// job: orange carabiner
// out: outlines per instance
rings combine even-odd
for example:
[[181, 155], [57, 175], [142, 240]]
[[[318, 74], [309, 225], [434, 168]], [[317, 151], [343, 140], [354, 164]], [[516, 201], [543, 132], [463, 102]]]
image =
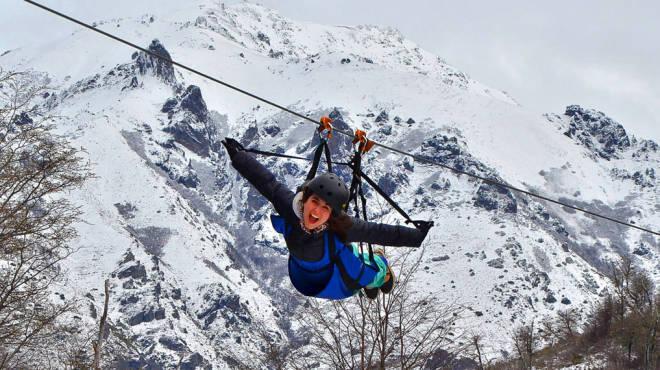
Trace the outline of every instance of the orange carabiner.
[[354, 138], [352, 143], [355, 144], [359, 142], [360, 143], [358, 149], [363, 154], [369, 151], [375, 144], [375, 142], [371, 140], [370, 140], [365, 136], [367, 135], [365, 131], [358, 129], [356, 129], [355, 134], [355, 138]]
[[327, 131], [327, 138], [330, 139], [332, 138], [332, 129], [333, 129], [331, 124], [333, 121], [332, 119], [326, 116], [324, 116], [320, 118], [320, 124], [318, 129], [320, 133], [323, 133], [323, 131]]

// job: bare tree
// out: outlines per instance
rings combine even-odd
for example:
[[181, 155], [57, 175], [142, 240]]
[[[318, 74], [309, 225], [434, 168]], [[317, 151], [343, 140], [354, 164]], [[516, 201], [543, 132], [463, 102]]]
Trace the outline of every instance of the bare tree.
[[482, 337], [479, 335], [473, 335], [470, 340], [472, 345], [475, 352], [475, 357], [478, 364], [478, 368], [479, 370], [483, 370], [485, 369], [484, 365], [485, 359], [486, 361], [484, 354], [482, 353], [483, 349]]
[[421, 368], [428, 366], [435, 368], [450, 367], [463, 349], [457, 342], [460, 336], [456, 331], [455, 324], [462, 310], [455, 305], [442, 302], [435, 296], [414, 294], [413, 290], [413, 278], [421, 263], [423, 252], [407, 251], [392, 263], [397, 271], [397, 281], [393, 290], [388, 294], [380, 294], [374, 301], [360, 295], [344, 301], [325, 302], [318, 300], [309, 300], [305, 315], [309, 331], [313, 333], [309, 346], [316, 355], [320, 365], [341, 369], [357, 369], [397, 367], [403, 369]]
[[636, 268], [632, 260], [624, 257], [619, 261], [611, 264], [610, 278], [614, 284], [615, 308], [616, 315], [611, 330], [617, 342], [623, 344], [627, 365], [631, 365], [646, 369], [653, 369], [660, 361], [657, 351], [658, 341], [657, 333], [660, 326], [660, 310], [658, 306], [658, 292], [651, 279], [647, 274]]
[[104, 301], [104, 310], [99, 323], [99, 330], [97, 339], [95, 343], [93, 343], [94, 357], [93, 367], [96, 370], [100, 369], [100, 363], [103, 344], [103, 340], [105, 332], [106, 322], [108, 310], [109, 296], [109, 279], [106, 279], [104, 285], [105, 298]]
[[538, 344], [538, 339], [534, 331], [534, 320], [528, 325], [523, 325], [515, 329], [513, 336], [514, 347], [516, 351], [521, 369], [532, 369], [533, 363], [533, 356]]
[[584, 327], [585, 339], [590, 343], [595, 343], [601, 338], [606, 337], [609, 333], [613, 324], [614, 319], [615, 303], [615, 298], [609, 293], [604, 296], [602, 300], [592, 307], [591, 311]]
[[241, 364], [241, 367], [248, 369], [251, 368], [265, 368], [277, 370], [292, 369], [299, 370], [312, 368], [318, 363], [316, 359], [309, 349], [295, 341], [291, 341], [284, 337], [281, 333], [275, 332], [263, 328], [258, 330], [256, 334], [260, 338], [261, 349], [260, 353], [255, 353], [251, 364]]
[[60, 262], [72, 253], [69, 243], [77, 234], [72, 225], [80, 217], [80, 211], [62, 196], [66, 191], [78, 187], [90, 176], [89, 167], [79, 156], [80, 152], [72, 147], [65, 139], [54, 134], [48, 110], [41, 100], [49, 91], [47, 78], [40, 74], [24, 72], [9, 72], [0, 70], [0, 368], [25, 366], [44, 353], [43, 344], [58, 333], [54, 326], [56, 319], [73, 308], [71, 303], [55, 304], [50, 296], [52, 284], [60, 280], [61, 276]]
[[569, 340], [574, 338], [578, 333], [578, 326], [580, 322], [580, 315], [577, 309], [569, 309], [557, 312], [557, 324], [556, 328], [558, 332], [557, 334], [561, 337]]
[[[538, 331], [534, 330], [535, 323], [517, 328], [512, 335], [515, 350], [517, 355], [515, 360], [506, 360], [495, 363], [492, 369], [562, 368], [577, 364], [591, 368], [595, 367], [607, 369], [660, 369], [660, 359], [658, 331], [660, 327], [660, 294], [647, 273], [640, 269], [629, 259], [624, 258], [611, 264], [610, 278], [613, 284], [611, 291], [604, 294], [603, 298], [594, 305], [582, 324], [578, 313], [575, 309], [559, 312], [555, 320], [543, 320]], [[536, 348], [540, 339], [550, 345], [540, 349]]]
[[57, 326], [58, 335], [48, 339], [51, 351], [47, 351], [50, 357], [48, 366], [41, 361], [34, 366], [50, 368], [75, 369], [91, 369], [93, 362], [93, 353], [88, 349], [92, 344], [95, 332], [91, 326], [81, 325], [76, 322], [64, 323]]

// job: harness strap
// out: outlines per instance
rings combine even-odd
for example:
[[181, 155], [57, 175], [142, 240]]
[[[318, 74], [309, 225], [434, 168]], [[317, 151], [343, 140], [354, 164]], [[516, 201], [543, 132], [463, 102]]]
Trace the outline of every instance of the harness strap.
[[320, 161], [321, 156], [324, 148], [322, 140], [319, 145], [317, 147], [314, 153], [312, 165], [310, 169], [306, 178], [307, 181], [312, 179], [315, 177]]
[[[359, 195], [361, 200], [362, 206], [363, 220], [367, 221], [366, 201], [367, 201], [363, 191], [362, 188], [362, 184], [360, 181], [358, 192]], [[371, 263], [371, 265], [375, 267], [377, 266], [375, 261], [372, 244], [367, 242], [369, 254], [369, 259]], [[362, 242], [361, 244], [360, 242], [361, 246], [362, 248]], [[357, 204], [357, 200], [356, 198], [356, 202]]]
[[396, 210], [406, 219], [406, 223], [414, 222], [407, 213], [395, 202], [391, 198], [370, 178], [359, 168], [353, 167], [354, 172], [358, 172], [360, 177], [364, 179], [375, 190]]
[[302, 265], [297, 261], [295, 259], [291, 259], [291, 260], [297, 267], [306, 272], [311, 273], [317, 273], [332, 269], [333, 265], [333, 263], [329, 263], [318, 268], [314, 269], [307, 268]]
[[[308, 181], [314, 178], [316, 175], [321, 158], [324, 151], [328, 170], [328, 172], [332, 172], [332, 163], [330, 151], [327, 141], [328, 139], [332, 138], [332, 128], [331, 124], [332, 120], [328, 117], [324, 116], [320, 118], [319, 132], [320, 142], [316, 149], [314, 154], [312, 166], [309, 171], [306, 180]], [[324, 137], [323, 133], [326, 133], [326, 136]]]
[[315, 151], [312, 165], [306, 179], [308, 181], [314, 178], [316, 175], [321, 158], [324, 151], [327, 165], [328, 172], [332, 172], [332, 164], [331, 155], [329, 147], [327, 143], [328, 139], [332, 138], [332, 124], [331, 126], [332, 119], [326, 116], [322, 116], [320, 120], [320, 124], [318, 130], [319, 132], [320, 142]]
[[[360, 182], [360, 178], [359, 173], [355, 172], [355, 168], [361, 168], [361, 161], [362, 157], [360, 153], [356, 152], [354, 156], [352, 157], [349, 165], [353, 171], [353, 174], [349, 191], [349, 199], [347, 203], [350, 203], [351, 201], [356, 199], [356, 195], [358, 190], [358, 187]], [[356, 215], [360, 215], [357, 208], [357, 202], [355, 208]]]
[[[355, 163], [356, 158], [354, 157], [351, 163], [331, 161], [332, 164], [352, 167], [354, 176], [353, 180], [357, 181], [355, 177], [356, 175], [360, 178], [364, 178], [386, 201], [406, 219], [406, 223], [412, 223], [417, 229], [427, 229], [434, 225], [431, 221], [417, 220], [411, 220], [405, 211], [404, 211], [388, 196], [384, 192], [377, 184], [359, 169], [361, 164], [361, 156], [360, 156], [357, 163]], [[286, 158], [313, 161], [308, 158], [258, 150], [256, 149], [245, 149], [245, 151], [260, 155]], [[357, 185], [355, 185], [351, 182], [349, 201], [355, 199], [357, 192]], [[329, 153], [329, 150], [326, 154], [326, 160]], [[318, 168], [318, 161], [315, 167]], [[357, 167], [357, 172], [353, 169]], [[319, 151], [318, 146], [316, 151]], [[320, 153], [319, 156], [319, 163], [320, 161]]]
[[325, 155], [328, 172], [333, 172], [332, 169], [332, 163], [329, 145], [328, 146], [327, 140], [324, 140], [323, 143], [325, 150]]
[[337, 266], [341, 276], [342, 280], [348, 289], [352, 291], [358, 290], [363, 287], [359, 284], [359, 281], [363, 274], [364, 274], [365, 264], [362, 264], [359, 274], [356, 278], [352, 278], [347, 272], [346, 268], [341, 260], [337, 255], [336, 247], [335, 242], [335, 237], [333, 233], [329, 232], [327, 235], [329, 239], [329, 248], [330, 258], [333, 265]]
[[[354, 202], [354, 211], [356, 217], [360, 218], [360, 209], [358, 201], [358, 194], [360, 197], [362, 208], [362, 218], [367, 222], [366, 203], [366, 198], [363, 193], [360, 173], [355, 171], [355, 168], [360, 168], [361, 166], [362, 154], [366, 152], [363, 150], [363, 144], [361, 144], [359, 149], [356, 152], [351, 162], [353, 170], [353, 175], [350, 190], [348, 204], [353, 200]], [[371, 263], [371, 266], [376, 266], [376, 264], [371, 243], [367, 243], [368, 245], [369, 259]], [[359, 242], [360, 250], [360, 254], [359, 258], [364, 262], [364, 249], [363, 242]]]
[[[412, 220], [408, 214], [393, 200], [370, 178], [361, 170], [361, 165], [362, 155], [371, 149], [376, 144], [367, 138], [366, 132], [362, 130], [356, 130], [353, 144], [359, 143], [358, 147], [350, 163], [334, 162], [331, 159], [331, 155], [327, 140], [332, 137], [332, 119], [325, 116], [320, 119], [319, 131], [320, 142], [315, 151], [312, 161], [312, 165], [307, 176], [306, 181], [313, 179], [316, 174], [324, 151], [328, 172], [332, 172], [332, 164], [345, 165], [349, 166], [353, 171], [353, 176], [349, 192], [349, 198], [347, 205], [353, 200], [355, 201], [355, 213], [359, 218], [359, 212], [357, 202], [357, 196], [360, 195], [363, 211], [363, 217], [366, 222], [366, 199], [362, 191], [361, 179], [364, 178], [371, 187], [381, 196], [398, 212], [406, 219], [405, 223], [412, 223], [417, 229], [426, 230], [433, 226], [433, 222], [420, 220]], [[272, 156], [295, 159], [309, 159], [284, 154], [262, 151], [255, 149], [246, 149], [246, 151], [261, 155]], [[373, 263], [373, 256], [371, 244], [369, 246], [369, 253], [370, 259]], [[302, 187], [298, 187], [297, 191], [300, 191]], [[360, 248], [362, 252], [362, 243], [360, 243]], [[326, 133], [325, 138], [322, 133]]]
[[[351, 197], [354, 202], [354, 211], [355, 217], [360, 218], [360, 213], [359, 204], [356, 196], [352, 195]], [[359, 247], [360, 251], [359, 257], [364, 263], [364, 248], [363, 244], [364, 244], [361, 240], [359, 243]], [[357, 189], [361, 188], [361, 184], [358, 180], [358, 182], [356, 182], [355, 188]], [[354, 173], [353, 179], [356, 180], [356, 177]], [[369, 247], [372, 247], [371, 246], [369, 243]], [[369, 249], [371, 253], [371, 249], [371, 248]], [[357, 190], [354, 192], [357, 193]]]

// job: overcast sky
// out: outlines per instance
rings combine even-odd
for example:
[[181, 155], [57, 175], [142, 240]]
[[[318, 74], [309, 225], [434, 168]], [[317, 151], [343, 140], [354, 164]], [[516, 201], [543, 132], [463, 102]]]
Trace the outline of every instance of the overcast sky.
[[262, 4], [279, 10], [282, 14], [296, 19], [335, 24], [376, 24], [396, 27], [408, 38], [441, 57], [473, 78], [492, 87], [509, 92], [519, 103], [533, 111], [562, 113], [567, 105], [576, 104], [603, 111], [638, 135], [660, 140], [660, 1], [654, 1], [485, 1], [408, 0], [404, 1], [362, 0], [306, 1], [279, 0], [259, 0]]
[[[563, 113], [565, 105], [576, 104], [602, 111], [621, 123], [635, 135], [660, 141], [660, 1], [571, 1], [557, 0], [550, 2], [502, 0], [498, 1], [386, 0], [261, 0], [257, 2], [274, 9], [290, 18], [318, 23], [351, 25], [374, 24], [396, 27], [407, 38], [434, 53], [480, 82], [507, 92], [529, 110], [540, 113], [550, 112]], [[2, 0], [3, 4], [0, 16], [0, 30], [6, 30], [11, 23], [16, 34], [0, 33], [0, 53], [18, 42], [32, 42], [49, 25], [51, 33], [72, 28], [61, 20], [48, 19], [44, 12], [18, 0]], [[153, 9], [160, 2], [153, 0], [86, 1], [82, 0], [41, 0], [46, 4], [76, 15], [84, 14], [94, 20], [115, 16], [138, 15]], [[22, 24], [38, 24], [43, 27], [35, 29], [18, 26]]]

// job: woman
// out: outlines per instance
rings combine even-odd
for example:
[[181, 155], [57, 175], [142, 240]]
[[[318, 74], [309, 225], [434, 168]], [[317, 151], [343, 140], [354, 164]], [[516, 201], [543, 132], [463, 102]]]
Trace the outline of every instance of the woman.
[[321, 174], [303, 185], [303, 191], [295, 194], [284, 185], [276, 180], [274, 175], [262, 165], [234, 139], [226, 138], [223, 143], [230, 157], [234, 168], [274, 205], [277, 215], [271, 215], [271, 221], [276, 231], [283, 234], [290, 254], [288, 264], [290, 279], [295, 288], [304, 295], [330, 299], [343, 299], [353, 295], [363, 287], [370, 298], [375, 298], [379, 289], [386, 294], [393, 289], [394, 277], [382, 252], [375, 253], [371, 262], [367, 255], [360, 256], [352, 242], [364, 242], [381, 245], [419, 247], [427, 234], [429, 228], [419, 229], [368, 222], [348, 216], [344, 211], [349, 197], [348, 187], [333, 173]]

